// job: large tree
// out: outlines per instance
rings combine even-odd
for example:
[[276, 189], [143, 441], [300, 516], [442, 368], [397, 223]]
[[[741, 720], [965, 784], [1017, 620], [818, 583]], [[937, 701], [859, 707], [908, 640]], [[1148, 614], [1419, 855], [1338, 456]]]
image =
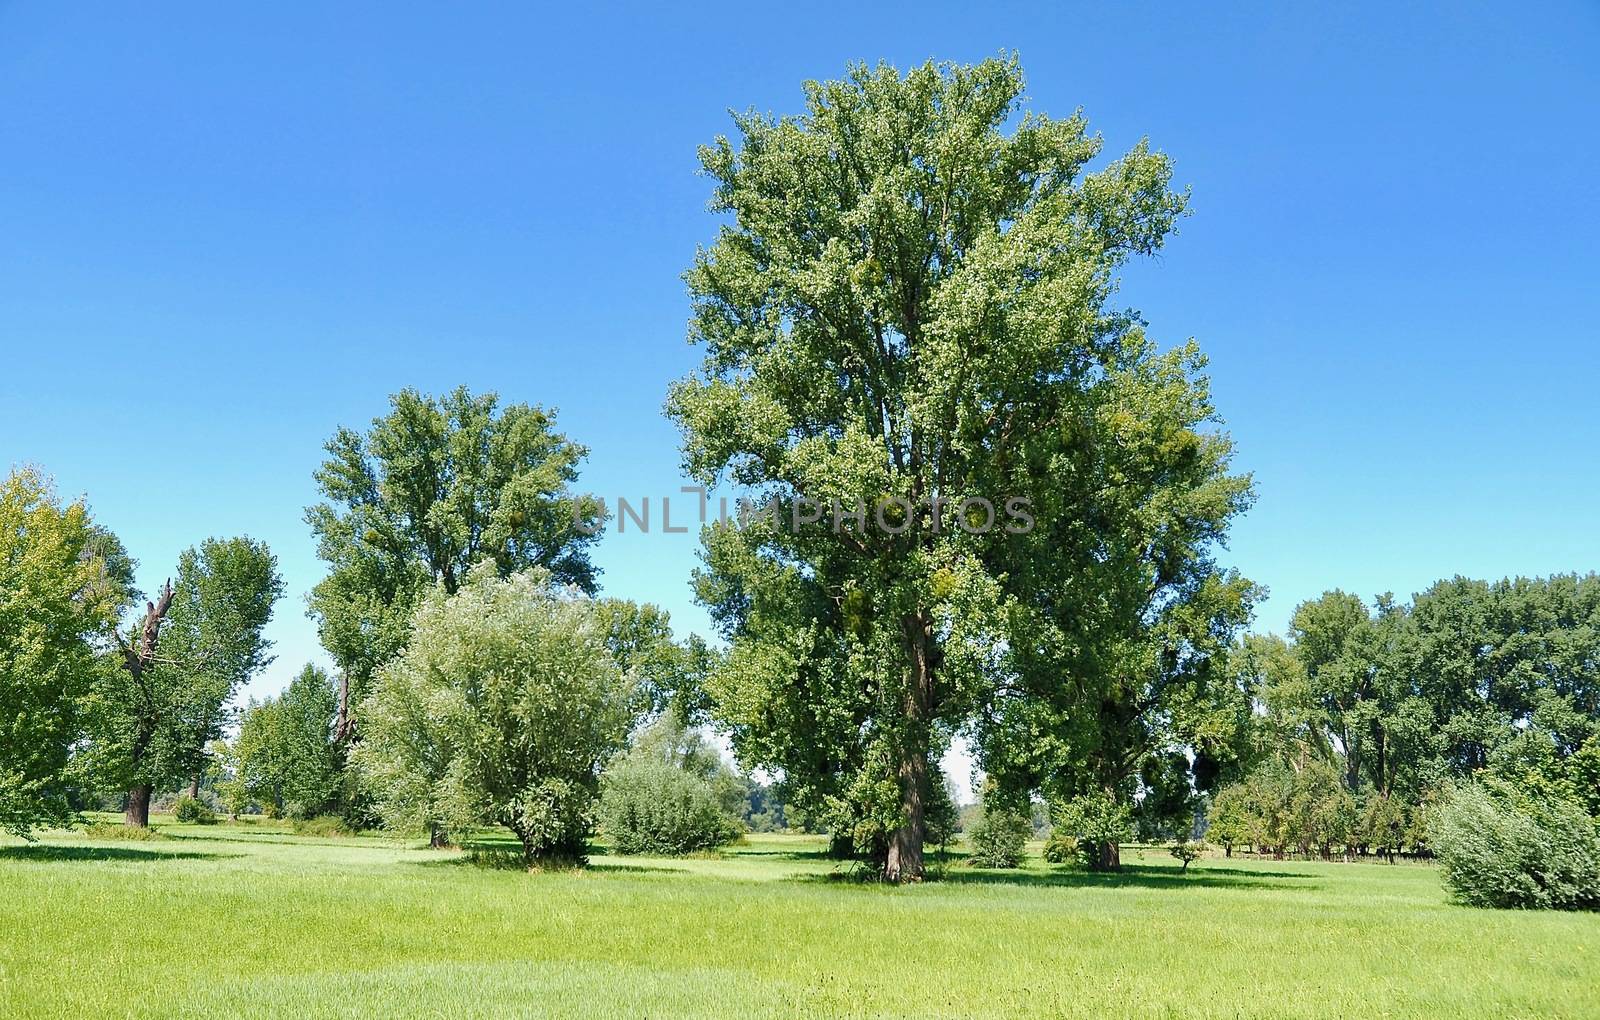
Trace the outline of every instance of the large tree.
[[[1032, 474], [1050, 482], [1041, 499], [1037, 527], [994, 551], [990, 567], [1006, 577], [1018, 600], [1008, 632], [1003, 676], [984, 703], [978, 733], [981, 762], [999, 788], [1017, 800], [1034, 791], [1061, 802], [1083, 797], [1127, 805], [1137, 798], [1144, 828], [1182, 836], [1191, 822], [1194, 791], [1207, 791], [1221, 773], [1247, 758], [1252, 730], [1250, 697], [1227, 664], [1237, 634], [1248, 621], [1259, 592], [1251, 582], [1218, 564], [1215, 554], [1232, 520], [1251, 500], [1249, 478], [1230, 474], [1232, 442], [1218, 429], [1200, 356], [1192, 344], [1158, 355], [1141, 338], [1080, 393], [1074, 442], [1048, 437], [1028, 447]], [[1120, 850], [1114, 841], [1099, 841], [1098, 867], [1118, 867]]]
[[95, 648], [109, 638], [127, 593], [126, 556], [120, 556], [120, 544], [93, 525], [83, 502], [63, 503], [37, 471], [15, 470], [0, 482], [0, 830], [26, 835], [34, 824], [65, 821], [70, 815], [65, 777], [71, 749], [80, 737], [78, 703], [93, 676]]
[[264, 543], [245, 538], [210, 539], [180, 555], [176, 583], [166, 583], [127, 635], [117, 634], [117, 649], [103, 659], [87, 701], [91, 737], [84, 760], [101, 782], [116, 783], [127, 790], [126, 824], [147, 827], [153, 788], [195, 777], [205, 764], [205, 747], [227, 723], [226, 707], [239, 687], [272, 661], [264, 630], [283, 587], [275, 559]]
[[[1061, 669], [1019, 665], [1007, 651], [1080, 612], [1098, 629], [1098, 593], [1071, 584], [1071, 570], [1043, 567], [1052, 556], [1207, 584], [1183, 565], [1190, 549], [1211, 539], [1244, 497], [1244, 483], [1225, 485], [1209, 524], [1168, 535], [1157, 529], [1119, 530], [1149, 499], [1123, 497], [1122, 448], [1151, 449], [1139, 434], [1149, 400], [1178, 400], [1202, 422], [1210, 408], [1192, 396], [1196, 352], [1159, 356], [1135, 315], [1110, 308], [1118, 268], [1131, 256], [1156, 252], [1184, 207], [1167, 158], [1143, 145], [1090, 173], [1102, 144], [1079, 115], [1061, 121], [1022, 111], [1023, 75], [1014, 58], [971, 66], [855, 67], [844, 80], [806, 85], [806, 113], [777, 119], [752, 113], [736, 117], [737, 141], [721, 138], [700, 154], [726, 222], [686, 275], [693, 299], [692, 339], [706, 348], [702, 369], [673, 388], [668, 411], [683, 427], [686, 469], [707, 485], [731, 482], [777, 512], [710, 528], [696, 590], [731, 643], [729, 653], [707, 679], [707, 690], [745, 763], [781, 772], [791, 798], [831, 808], [896, 881], [920, 878], [927, 808], [942, 747], [1004, 688], [1033, 689]], [[1188, 427], [1157, 430], [1171, 445], [1148, 469], [1226, 464], [1226, 455]], [[1139, 613], [1119, 605], [1110, 611], [1122, 633]], [[1188, 490], [1179, 484], [1160, 497], [1181, 502]], [[1172, 521], [1185, 519], [1182, 505], [1161, 508]]]
[[340, 685], [339, 737], [348, 739], [351, 708], [364, 698], [374, 672], [405, 645], [414, 608], [435, 581], [452, 594], [475, 563], [490, 560], [502, 576], [533, 566], [548, 570], [555, 581], [593, 592], [597, 573], [588, 556], [604, 514], [599, 503], [571, 491], [585, 449], [556, 430], [553, 412], [523, 404], [502, 405], [495, 393], [473, 395], [463, 386], [439, 398], [408, 389], [392, 396], [390, 413], [375, 419], [365, 434], [341, 427], [326, 445], [328, 457], [315, 476], [326, 501], [310, 507], [305, 514], [331, 572], [312, 592], [310, 604], [323, 644], [338, 666]]

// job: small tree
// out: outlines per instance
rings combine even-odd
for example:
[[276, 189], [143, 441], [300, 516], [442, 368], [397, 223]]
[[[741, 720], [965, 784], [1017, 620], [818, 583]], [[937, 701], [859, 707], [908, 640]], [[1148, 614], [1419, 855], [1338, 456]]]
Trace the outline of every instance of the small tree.
[[1375, 794], [1369, 798], [1363, 810], [1357, 830], [1359, 840], [1364, 847], [1375, 849], [1393, 863], [1396, 855], [1404, 845], [1407, 833], [1410, 828], [1410, 812], [1407, 806], [1398, 796]]
[[1186, 841], [1175, 844], [1170, 850], [1171, 856], [1180, 861], [1181, 865], [1180, 871], [1185, 874], [1189, 864], [1203, 855], [1204, 844]]
[[[633, 748], [612, 763], [601, 779], [600, 823], [620, 852], [676, 855], [723, 846], [739, 837], [743, 828], [737, 816], [746, 803], [747, 784], [723, 759], [721, 753], [672, 713], [659, 718], [640, 735]], [[670, 639], [663, 636], [662, 643], [671, 649]], [[602, 619], [609, 607], [602, 603]]]
[[454, 596], [437, 586], [419, 606], [407, 649], [382, 669], [358, 716], [364, 737], [352, 755], [385, 823], [394, 828], [460, 834], [484, 822], [505, 825], [519, 838], [526, 862], [581, 859], [594, 826], [600, 766], [622, 746], [632, 715], [637, 686], [607, 651], [606, 630], [589, 599], [550, 587], [549, 574], [535, 569], [500, 579], [491, 560], [474, 567]]
[[236, 746], [239, 773], [250, 796], [272, 804], [275, 813], [304, 818], [317, 814], [331, 803], [339, 786], [340, 750], [333, 739], [337, 707], [335, 689], [323, 670], [308, 664], [280, 696], [249, 707], [245, 712]]
[[607, 771], [602, 780], [600, 814], [602, 827], [620, 853], [679, 855], [721, 847], [740, 837], [741, 825], [723, 809], [712, 781], [652, 754], [629, 753]]
[[1053, 814], [1053, 824], [1058, 832], [1075, 837], [1084, 862], [1093, 870], [1115, 870], [1121, 865], [1115, 848], [1132, 837], [1133, 825], [1131, 809], [1107, 792], [1079, 796], [1059, 806]]
[[1243, 784], [1233, 784], [1219, 790], [1211, 802], [1208, 812], [1206, 834], [1207, 838], [1223, 848], [1225, 856], [1231, 857], [1234, 845], [1249, 844], [1253, 830], [1252, 818], [1247, 789]]
[[1031, 819], [1027, 814], [990, 801], [986, 796], [981, 816], [968, 835], [972, 850], [969, 859], [976, 867], [1008, 869], [1018, 867], [1024, 859], [1026, 841], [1032, 833]]

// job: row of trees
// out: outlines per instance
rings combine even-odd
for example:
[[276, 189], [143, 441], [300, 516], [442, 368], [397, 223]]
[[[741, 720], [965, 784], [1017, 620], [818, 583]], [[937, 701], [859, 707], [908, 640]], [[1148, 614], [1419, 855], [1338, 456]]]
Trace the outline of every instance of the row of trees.
[[36, 470], [14, 470], [0, 486], [0, 826], [23, 835], [36, 825], [64, 822], [92, 789], [125, 790], [127, 824], [148, 826], [152, 791], [185, 782], [197, 786], [207, 763], [206, 744], [224, 733], [234, 692], [270, 660], [262, 633], [282, 589], [274, 558], [264, 544], [246, 538], [210, 539], [180, 554], [176, 572], [135, 617], [134, 562], [118, 539], [93, 520], [84, 502], [63, 502]]
[[1489, 583], [1459, 577], [1435, 584], [1406, 605], [1384, 595], [1370, 608], [1355, 596], [1335, 590], [1296, 608], [1287, 637], [1248, 637], [1233, 657], [1237, 685], [1255, 708], [1238, 765], [1253, 769], [1219, 791], [1210, 811], [1210, 838], [1224, 845], [1248, 844], [1274, 852], [1429, 852], [1433, 815], [1455, 785], [1483, 776], [1574, 802], [1600, 816], [1600, 576], [1562, 575]]

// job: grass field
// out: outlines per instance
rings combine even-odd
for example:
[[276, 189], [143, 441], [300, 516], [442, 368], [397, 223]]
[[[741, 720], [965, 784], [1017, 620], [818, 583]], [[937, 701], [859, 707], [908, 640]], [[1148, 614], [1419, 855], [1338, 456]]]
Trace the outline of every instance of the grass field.
[[985, 873], [954, 863], [942, 881], [898, 889], [835, 879], [815, 837], [757, 836], [719, 858], [681, 861], [600, 856], [583, 872], [532, 874], [473, 865], [458, 853], [404, 847], [380, 839], [300, 838], [267, 824], [202, 827], [161, 825], [166, 838], [146, 842], [89, 840], [76, 833], [49, 833], [36, 844], [0, 846], [0, 1016], [476, 1016], [641, 1017], [747, 1016], [1440, 1017], [1600, 1017], [1600, 915], [1484, 911], [1450, 905], [1430, 867], [1205, 859], [1185, 877], [1159, 848], [1125, 853], [1126, 874], [1101, 876], [1034, 864], [1019, 873]]

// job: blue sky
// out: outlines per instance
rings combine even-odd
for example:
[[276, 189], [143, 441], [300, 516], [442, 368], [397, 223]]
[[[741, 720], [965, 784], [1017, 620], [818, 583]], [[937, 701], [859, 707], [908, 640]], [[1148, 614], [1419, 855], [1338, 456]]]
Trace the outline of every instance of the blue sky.
[[[1238, 524], [1227, 559], [1273, 591], [1256, 626], [1281, 631], [1294, 604], [1329, 587], [1407, 595], [1441, 576], [1531, 574], [1600, 568], [1597, 384], [1600, 379], [1600, 3], [1245, 5], [1222, 14], [1163, 4], [1061, 5], [1043, 16], [986, 5], [718, 7], [546, 12], [511, 6], [445, 14], [397, 5], [93, 7], [0, 2], [0, 464], [38, 463], [126, 540], [149, 588], [170, 571], [180, 549], [211, 535], [252, 534], [277, 552], [290, 591], [270, 629], [281, 660], [251, 687], [269, 694], [318, 651], [302, 598], [322, 574], [303, 520], [322, 443], [338, 424], [363, 425], [404, 385], [437, 392], [460, 384], [558, 408], [567, 433], [592, 448], [583, 484], [610, 497], [677, 491], [677, 434], [659, 414], [667, 382], [692, 368], [681, 272], [714, 229], [694, 148], [728, 128], [728, 107], [797, 111], [803, 78], [837, 76], [849, 61], [974, 60], [1016, 47], [1037, 109], [1063, 116], [1081, 105], [1113, 154], [1145, 135], [1173, 156], [1194, 208], [1165, 255], [1126, 273], [1123, 296], [1167, 343], [1197, 337], [1210, 356], [1216, 400], [1259, 487], [1259, 504]], [[607, 592], [665, 604], [682, 630], [706, 626], [687, 589], [694, 537], [608, 536], [598, 553]]]

